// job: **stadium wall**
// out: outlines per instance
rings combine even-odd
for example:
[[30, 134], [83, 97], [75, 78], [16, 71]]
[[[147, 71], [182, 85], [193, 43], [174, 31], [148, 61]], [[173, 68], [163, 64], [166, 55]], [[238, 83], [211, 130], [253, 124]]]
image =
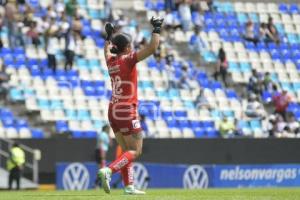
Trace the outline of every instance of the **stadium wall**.
[[[300, 139], [277, 139], [272, 139], [195, 139], [145, 139], [143, 155], [139, 161], [146, 162], [158, 163], [179, 164], [259, 164], [300, 163]], [[94, 156], [96, 141], [92, 139], [79, 139], [57, 138], [51, 139], [31, 139], [19, 140], [19, 142], [34, 148], [40, 149], [42, 153], [42, 159], [40, 162], [40, 183], [55, 183], [55, 166], [57, 162], [83, 162], [94, 161]], [[112, 160], [114, 157], [115, 142], [108, 154], [108, 160]]]

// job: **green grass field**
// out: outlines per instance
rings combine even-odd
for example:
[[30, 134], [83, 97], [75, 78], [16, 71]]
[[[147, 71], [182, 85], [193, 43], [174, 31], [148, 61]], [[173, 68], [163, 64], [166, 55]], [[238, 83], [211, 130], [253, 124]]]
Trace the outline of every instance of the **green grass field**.
[[54, 191], [42, 191], [0, 192], [0, 200], [103, 200], [101, 199], [110, 200], [130, 200], [134, 199], [143, 200], [180, 200], [184, 199], [199, 200], [300, 200], [300, 189], [219, 189], [197, 190], [157, 190], [153, 189], [151, 190], [147, 190], [147, 195], [143, 196], [127, 196], [123, 195], [121, 190], [113, 190], [111, 194], [107, 195], [101, 190], [86, 191], [82, 192]]

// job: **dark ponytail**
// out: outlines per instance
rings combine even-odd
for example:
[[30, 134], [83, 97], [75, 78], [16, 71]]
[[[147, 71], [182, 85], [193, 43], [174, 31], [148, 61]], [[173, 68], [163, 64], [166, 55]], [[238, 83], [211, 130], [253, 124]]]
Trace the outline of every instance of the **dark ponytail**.
[[117, 47], [114, 45], [110, 50], [111, 53], [114, 54], [119, 54], [120, 53]]
[[111, 41], [113, 45], [113, 46], [110, 50], [111, 53], [116, 54], [122, 53], [128, 45], [129, 44], [131, 43], [131, 39], [130, 35], [124, 33], [120, 33], [115, 35], [114, 35]]

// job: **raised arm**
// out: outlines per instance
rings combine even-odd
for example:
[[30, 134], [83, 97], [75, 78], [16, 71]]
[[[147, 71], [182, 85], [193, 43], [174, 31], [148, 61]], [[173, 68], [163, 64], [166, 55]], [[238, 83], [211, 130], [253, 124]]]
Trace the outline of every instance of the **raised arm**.
[[147, 45], [142, 49], [137, 52], [137, 60], [138, 62], [145, 59], [146, 58], [153, 54], [158, 47], [159, 46], [160, 36], [161, 27], [163, 22], [163, 19], [159, 18], [156, 18], [152, 17], [150, 22], [153, 27], [153, 31], [150, 43]]
[[110, 49], [109, 44], [110, 46], [110, 41], [105, 41], [104, 52], [104, 54], [106, 62], [107, 62], [110, 56], [111, 56]]
[[105, 29], [107, 36], [106, 34], [106, 39], [104, 49], [104, 54], [106, 61], [106, 63], [111, 55], [110, 50], [109, 44], [110, 46], [110, 41], [112, 36], [115, 31], [114, 27], [112, 23], [108, 23], [105, 25]]

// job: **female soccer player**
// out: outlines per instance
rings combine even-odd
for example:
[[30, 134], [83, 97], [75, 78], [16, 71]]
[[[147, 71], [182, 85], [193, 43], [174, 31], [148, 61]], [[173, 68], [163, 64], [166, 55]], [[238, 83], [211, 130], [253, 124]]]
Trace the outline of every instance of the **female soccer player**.
[[143, 142], [142, 131], [137, 110], [138, 103], [137, 99], [137, 74], [136, 63], [143, 60], [153, 54], [159, 45], [161, 27], [163, 22], [163, 19], [152, 17], [150, 22], [153, 27], [151, 42], [142, 49], [138, 51], [134, 51], [132, 48], [132, 41], [130, 35], [123, 33], [115, 33], [114, 26], [110, 23], [106, 24], [105, 28], [107, 35], [104, 52], [109, 74], [111, 79], [112, 89], [112, 97], [109, 106], [108, 116], [110, 124], [114, 132], [118, 144], [122, 147], [123, 153], [119, 158], [114, 161], [108, 166], [99, 170], [99, 176], [101, 179], [103, 188], [106, 193], [110, 193], [110, 187], [109, 183], [111, 179], [111, 175], [121, 170], [121, 173], [125, 187], [125, 194], [145, 194], [145, 192], [137, 190], [133, 185], [133, 173], [132, 162], [140, 156], [142, 152], [142, 146]]

